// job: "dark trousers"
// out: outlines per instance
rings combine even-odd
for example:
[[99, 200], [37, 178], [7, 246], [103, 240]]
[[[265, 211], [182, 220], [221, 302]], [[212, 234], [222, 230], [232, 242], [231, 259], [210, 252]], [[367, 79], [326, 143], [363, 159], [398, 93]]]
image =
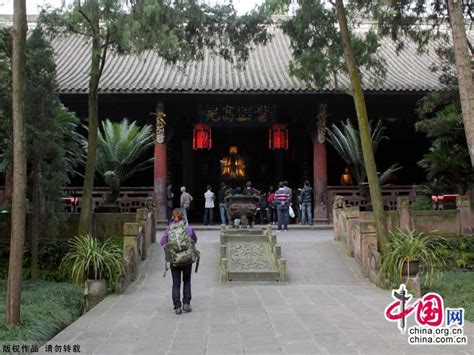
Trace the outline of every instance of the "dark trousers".
[[264, 208], [261, 208], [258, 212], [259, 220], [260, 224], [264, 224], [267, 223], [267, 219], [268, 209]]
[[278, 231], [279, 230], [283, 229], [282, 228], [286, 230], [288, 229], [289, 217], [289, 207], [287, 206], [283, 206], [285, 207], [277, 207]]
[[167, 206], [166, 211], [166, 216], [168, 223], [171, 221], [172, 211], [173, 211], [173, 207]]
[[204, 219], [204, 224], [206, 225], [211, 224], [212, 226], [213, 222], [214, 212], [214, 208], [205, 208]]
[[271, 207], [270, 206], [267, 210], [267, 219], [269, 224], [278, 222], [277, 221], [277, 213], [275, 208]]
[[[174, 308], [181, 307], [182, 304], [190, 304], [191, 300], [191, 282], [192, 264], [185, 266], [170, 266], [173, 281], [172, 292], [172, 297]], [[180, 298], [181, 279], [182, 274], [183, 288], [183, 300], [181, 304]]]

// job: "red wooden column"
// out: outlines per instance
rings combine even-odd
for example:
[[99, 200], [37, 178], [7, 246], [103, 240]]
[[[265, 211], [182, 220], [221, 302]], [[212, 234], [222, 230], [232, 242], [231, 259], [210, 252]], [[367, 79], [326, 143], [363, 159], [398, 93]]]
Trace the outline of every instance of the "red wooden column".
[[327, 191], [327, 153], [325, 139], [326, 120], [327, 114], [326, 112], [327, 106], [326, 104], [320, 104], [318, 117], [317, 118], [317, 130], [314, 135], [313, 148], [313, 179], [314, 193], [314, 205], [313, 222], [327, 222], [328, 220], [326, 201]]
[[158, 102], [156, 106], [156, 132], [154, 150], [154, 200], [157, 213], [157, 222], [166, 222], [166, 195], [167, 173], [167, 150], [165, 140], [165, 115], [162, 102]]

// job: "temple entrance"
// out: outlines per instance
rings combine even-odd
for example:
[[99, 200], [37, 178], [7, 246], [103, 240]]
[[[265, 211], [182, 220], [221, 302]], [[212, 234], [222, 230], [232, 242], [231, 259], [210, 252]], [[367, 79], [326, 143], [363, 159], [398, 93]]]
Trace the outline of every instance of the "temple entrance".
[[[216, 194], [222, 181], [226, 182], [227, 186], [234, 188], [238, 186], [244, 187], [247, 181], [251, 181], [256, 189], [267, 192], [270, 186], [276, 187], [279, 180], [290, 179], [287, 174], [289, 170], [285, 163], [291, 150], [269, 150], [268, 135], [268, 128], [263, 127], [253, 128], [212, 128], [212, 150], [197, 150], [193, 152], [195, 209], [193, 218], [199, 222], [201, 217], [204, 204], [203, 194], [207, 185], [211, 185]], [[220, 221], [216, 211], [215, 221]]]

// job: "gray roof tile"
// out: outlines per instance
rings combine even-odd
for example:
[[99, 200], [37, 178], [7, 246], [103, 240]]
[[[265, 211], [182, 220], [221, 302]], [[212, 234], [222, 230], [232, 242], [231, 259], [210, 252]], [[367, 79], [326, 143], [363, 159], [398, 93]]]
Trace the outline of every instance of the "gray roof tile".
[[[179, 92], [200, 93], [223, 92], [245, 93], [250, 92], [273, 93], [306, 93], [317, 92], [302, 81], [288, 74], [288, 65], [292, 57], [289, 39], [279, 30], [275, 30], [273, 39], [265, 46], [259, 46], [252, 51], [244, 69], [240, 70], [221, 58], [212, 55], [207, 50], [202, 61], [190, 63], [182, 70], [175, 66], [169, 65], [156, 52], [147, 51], [138, 55], [120, 55], [109, 53], [100, 85], [100, 93], [156, 93]], [[435, 51], [435, 44], [431, 43], [428, 52], [422, 55], [417, 55], [415, 45], [408, 42], [402, 52], [397, 56], [394, 43], [388, 39], [382, 39], [381, 51], [387, 62], [387, 75], [381, 86], [374, 86], [372, 73], [363, 70], [364, 89], [368, 91], [426, 91], [439, 90], [444, 87], [438, 82], [438, 74], [431, 71], [430, 66], [438, 60]], [[88, 89], [88, 76], [90, 64], [90, 45], [82, 36], [55, 37], [52, 42], [56, 57], [58, 81], [61, 93], [86, 93]], [[345, 75], [338, 74], [338, 84], [346, 88], [350, 82]], [[335, 83], [331, 82], [321, 91], [333, 91]]]

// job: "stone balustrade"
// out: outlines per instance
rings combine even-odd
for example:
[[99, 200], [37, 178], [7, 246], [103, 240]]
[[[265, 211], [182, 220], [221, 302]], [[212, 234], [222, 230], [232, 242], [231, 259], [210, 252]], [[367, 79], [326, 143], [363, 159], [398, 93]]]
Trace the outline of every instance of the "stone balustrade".
[[[372, 212], [361, 212], [358, 207], [346, 205], [343, 196], [335, 196], [333, 207], [334, 240], [338, 240], [346, 246], [348, 253], [360, 263], [362, 271], [374, 282], [378, 282], [377, 276], [381, 264], [381, 260], [377, 245], [377, 236]], [[462, 234], [469, 235], [474, 232], [474, 214], [471, 207], [470, 198], [466, 196], [459, 196], [456, 201], [457, 210], [437, 210], [419, 211], [410, 209], [410, 197], [405, 196], [397, 198], [397, 209], [385, 212], [388, 230], [394, 232], [398, 229], [403, 230], [414, 230], [418, 232], [442, 234]]]
[[123, 246], [124, 268], [124, 273], [120, 279], [116, 287], [116, 293], [123, 293], [132, 281], [133, 275], [135, 275], [139, 272], [140, 263], [148, 257], [148, 250], [152, 243], [156, 242], [156, 224], [155, 209], [151, 207], [148, 208], [138, 209], [136, 213], [136, 223], [124, 223], [123, 228]]

